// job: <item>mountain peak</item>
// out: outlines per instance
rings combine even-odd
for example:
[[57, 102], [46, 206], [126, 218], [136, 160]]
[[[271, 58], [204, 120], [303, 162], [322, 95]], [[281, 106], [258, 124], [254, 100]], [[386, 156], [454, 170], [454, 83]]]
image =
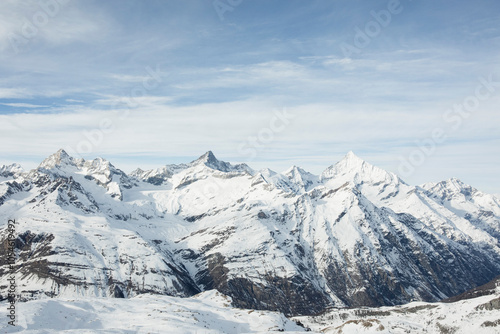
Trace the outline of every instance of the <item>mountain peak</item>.
[[469, 185], [464, 183], [459, 179], [454, 177], [437, 183], [427, 183], [421, 186], [425, 190], [432, 194], [436, 194], [443, 199], [446, 198], [450, 199], [455, 197], [460, 196], [470, 197], [481, 193], [480, 191]]
[[24, 171], [21, 165], [20, 165], [16, 163], [12, 163], [14, 164], [6, 165], [0, 165], [0, 176], [7, 177], [13, 176], [19, 174], [20, 174]]
[[282, 173], [285, 175], [287, 175], [295, 173], [308, 173], [305, 170], [298, 166], [294, 165], [293, 165], [285, 171]]
[[467, 186], [469, 185], [467, 185], [459, 179], [455, 177], [452, 177], [445, 181], [447, 183], [448, 183], [462, 187]]
[[291, 167], [283, 173], [290, 181], [302, 188], [302, 190], [307, 191], [319, 183], [319, 177], [310, 173], [299, 167], [295, 165]]
[[345, 157], [349, 157], [350, 158], [354, 157], [358, 158], [357, 157], [353, 151], [352, 150], [348, 152], [345, 156]]
[[209, 150], [199, 158], [197, 159], [198, 161], [209, 162], [217, 162], [219, 161], [215, 156], [212, 151]]
[[327, 168], [321, 175], [321, 179], [331, 179], [335, 177], [340, 175], [351, 174], [356, 174], [363, 171], [365, 169], [370, 169], [374, 167], [357, 156], [350, 150], [340, 161], [333, 165]]
[[347, 165], [352, 166], [357, 165], [368, 164], [367, 162], [358, 156], [352, 151], [349, 151], [340, 161], [339, 163], [344, 163]]
[[421, 187], [427, 190], [437, 187], [444, 188], [459, 190], [463, 188], [470, 187], [470, 186], [466, 184], [459, 179], [455, 177], [454, 177], [438, 182], [430, 182], [426, 183], [423, 185]]
[[44, 160], [42, 162], [39, 166], [38, 168], [50, 169], [56, 167], [56, 166], [69, 165], [75, 165], [74, 160], [71, 156], [70, 157], [64, 149], [59, 149], [57, 152], [51, 155]]
[[203, 165], [209, 168], [223, 172], [245, 172], [249, 174], [253, 174], [253, 170], [244, 163], [235, 165], [217, 159], [211, 150], [207, 152], [189, 164], [191, 167], [196, 166]]
[[296, 180], [306, 178], [315, 177], [314, 175], [300, 167], [294, 165], [282, 173], [290, 179], [294, 179]]
[[61, 148], [62, 149], [60, 149], [55, 153], [61, 154], [59, 155], [64, 155], [69, 157], [69, 156], [65, 150]]
[[353, 181], [355, 184], [383, 182], [388, 183], [394, 183], [396, 184], [401, 182], [399, 178], [395, 174], [386, 171], [367, 162], [350, 151], [338, 162], [336, 164], [329, 167], [322, 173], [321, 180], [328, 180], [337, 178], [341, 181], [338, 182]]
[[193, 166], [203, 165], [212, 169], [218, 170], [220, 171], [227, 172], [231, 169], [231, 165], [228, 163], [218, 160], [215, 156], [212, 151], [207, 151], [206, 153], [201, 156], [197, 159], [191, 162], [190, 165]]
[[196, 165], [203, 164], [209, 167], [217, 169], [213, 166], [217, 166], [221, 164], [221, 160], [220, 162], [215, 156], [212, 151], [207, 151], [206, 153], [201, 156], [197, 159], [191, 162], [192, 165]]

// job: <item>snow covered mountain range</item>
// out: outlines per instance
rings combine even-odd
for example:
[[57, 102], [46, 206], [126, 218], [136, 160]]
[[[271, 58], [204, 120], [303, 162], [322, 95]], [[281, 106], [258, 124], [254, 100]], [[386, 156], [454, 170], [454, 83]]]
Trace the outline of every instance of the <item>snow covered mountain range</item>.
[[[396, 175], [371, 165], [350, 152], [340, 161], [317, 176], [295, 166], [281, 174], [268, 169], [255, 171], [245, 164], [234, 165], [218, 160], [210, 151], [191, 163], [167, 166], [147, 171], [138, 169], [128, 175], [102, 158], [91, 160], [75, 159], [60, 149], [31, 171], [23, 171], [19, 165], [0, 166], [0, 240], [6, 245], [8, 219], [16, 219], [16, 261], [14, 268], [20, 298], [26, 300], [57, 296], [63, 298], [110, 296], [128, 298], [147, 293], [184, 297], [215, 289], [230, 297], [235, 307], [277, 311], [290, 315], [312, 315], [333, 307], [386, 306], [418, 301], [435, 301], [454, 296], [489, 281], [500, 274], [500, 198], [480, 192], [456, 179], [411, 187]], [[6, 252], [1, 252], [0, 295], [5, 300], [9, 270]]]

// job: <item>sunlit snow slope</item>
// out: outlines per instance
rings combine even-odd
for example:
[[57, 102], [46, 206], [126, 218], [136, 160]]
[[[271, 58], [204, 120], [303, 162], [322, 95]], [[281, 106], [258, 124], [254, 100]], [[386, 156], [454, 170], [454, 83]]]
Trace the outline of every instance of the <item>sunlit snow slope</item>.
[[[128, 175], [104, 159], [85, 160], [72, 158], [61, 150], [43, 161], [37, 169], [24, 172], [19, 165], [0, 166], [0, 237], [5, 246], [7, 219], [16, 219], [16, 259], [15, 272], [19, 297], [23, 300], [57, 296], [65, 298], [88, 297], [133, 297], [146, 293], [186, 297], [208, 290], [215, 289], [231, 297], [236, 307], [282, 311], [286, 315], [315, 314], [329, 307], [394, 305], [415, 301], [434, 301], [455, 295], [487, 282], [500, 273], [500, 200], [453, 179], [439, 183], [411, 187], [396, 175], [371, 165], [350, 152], [338, 163], [329, 167], [320, 175], [314, 175], [295, 166], [281, 174], [267, 169], [256, 171], [244, 164], [236, 165], [219, 161], [210, 151], [191, 163], [164, 166], [150, 171], [138, 169]], [[0, 290], [2, 298], [6, 298], [8, 266], [5, 253], [1, 253]]]

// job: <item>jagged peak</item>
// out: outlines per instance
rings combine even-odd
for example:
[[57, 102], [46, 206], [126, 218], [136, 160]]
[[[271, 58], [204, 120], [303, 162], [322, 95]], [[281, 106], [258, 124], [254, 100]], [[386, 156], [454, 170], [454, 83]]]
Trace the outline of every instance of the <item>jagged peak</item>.
[[440, 187], [449, 188], [451, 187], [459, 189], [466, 187], [470, 187], [470, 186], [466, 184], [459, 179], [455, 177], [454, 177], [438, 182], [429, 182], [422, 185], [421, 187], [425, 189], [429, 189], [433, 188], [437, 186]]
[[85, 173], [90, 174], [101, 174], [109, 176], [115, 174], [126, 176], [126, 174], [121, 170], [117, 168], [109, 161], [101, 157], [98, 157], [92, 160], [84, 160], [79, 164], [77, 166], [82, 169]]
[[215, 156], [212, 151], [207, 151], [207, 152], [195, 160], [190, 163], [191, 166], [198, 166], [203, 165], [212, 169], [218, 170], [221, 171], [226, 172], [230, 170], [230, 164], [222, 161], [219, 161]]
[[290, 175], [298, 172], [298, 173], [302, 174], [307, 173], [309, 173], [300, 167], [295, 165], [293, 165], [282, 173], [285, 175]]
[[263, 168], [258, 171], [252, 176], [254, 180], [260, 179], [264, 180], [268, 183], [273, 180], [279, 179], [282, 175], [276, 172], [269, 168]]
[[14, 164], [6, 165], [0, 165], [0, 176], [9, 177], [7, 176], [12, 176], [18, 174], [20, 174], [25, 171], [24, 170], [21, 165], [17, 163], [12, 163]]
[[242, 172], [246, 172], [253, 175], [253, 170], [247, 165], [243, 163], [241, 164], [233, 165], [227, 162], [221, 161], [216, 158], [212, 151], [207, 151], [207, 152], [189, 164], [191, 166], [196, 166], [203, 165], [212, 169], [217, 170], [223, 172], [230, 172], [235, 171]]
[[140, 168], [136, 168], [136, 169], [129, 173], [129, 176], [137, 176], [146, 172], [146, 171]]
[[209, 163], [214, 164], [220, 162], [215, 156], [212, 151], [209, 150], [197, 159], [192, 162], [192, 164], [207, 163]]
[[278, 173], [269, 168], [263, 168], [254, 174], [252, 178], [253, 182], [252, 181], [252, 186], [256, 185], [260, 183], [264, 182], [269, 185], [273, 185], [275, 188], [280, 189], [286, 192], [294, 192], [295, 188], [286, 175]]
[[62, 148], [60, 149], [55, 153], [53, 155], [57, 156], [60, 159], [66, 159], [71, 158], [69, 154], [63, 149]]
[[453, 177], [446, 180], [434, 183], [433, 182], [427, 183], [420, 187], [432, 193], [438, 193], [451, 195], [452, 194], [456, 194], [456, 195], [460, 194], [466, 196], [471, 196], [475, 194], [480, 194], [481, 192], [475, 188], [465, 183], [456, 177]]
[[298, 166], [294, 165], [282, 173], [290, 179], [303, 178], [311, 179], [309, 178], [318, 178], [318, 176], [311, 173]]
[[23, 170], [22, 166], [20, 164], [16, 163], [11, 163], [13, 164], [5, 165], [0, 165], [0, 170], [13, 170], [11, 169], [19, 170]]
[[282, 174], [290, 180], [292, 184], [296, 185], [300, 190], [307, 191], [311, 189], [319, 184], [319, 176], [313, 174], [295, 165], [294, 165], [287, 170]]
[[75, 162], [73, 158], [63, 149], [59, 149], [59, 150], [42, 161], [38, 168], [50, 169], [55, 167], [58, 166], [68, 165], [75, 166]]
[[213, 160], [217, 160], [217, 159], [213, 153], [213, 152], [209, 150], [210, 151], [208, 151], [201, 157], [206, 157], [206, 158], [208, 161]]
[[447, 183], [462, 186], [469, 186], [463, 182], [459, 179], [455, 177], [452, 177], [448, 179], [443, 182]]
[[94, 158], [96, 159], [86, 161], [86, 165], [87, 163], [88, 165], [98, 169], [100, 168], [111, 169], [116, 169], [116, 168], [112, 163], [105, 159], [101, 157]]

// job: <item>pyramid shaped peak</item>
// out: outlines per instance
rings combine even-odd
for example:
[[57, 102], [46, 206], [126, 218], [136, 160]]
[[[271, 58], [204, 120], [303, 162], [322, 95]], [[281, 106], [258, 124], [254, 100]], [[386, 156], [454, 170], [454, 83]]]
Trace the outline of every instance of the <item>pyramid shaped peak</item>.
[[357, 173], [363, 170], [367, 169], [371, 169], [374, 167], [368, 163], [364, 160], [357, 156], [353, 151], [349, 151], [342, 159], [335, 164], [327, 168], [323, 173], [322, 178], [330, 178], [335, 175], [341, 174], [352, 173]]
[[347, 161], [357, 163], [366, 163], [366, 161], [361, 158], [354, 153], [353, 151], [349, 151], [341, 160], [340, 162]]
[[243, 172], [252, 175], [255, 173], [249, 166], [244, 163], [241, 163], [236, 165], [232, 165], [231, 163], [219, 160], [215, 156], [212, 151], [208, 151], [197, 159], [188, 164], [187, 167], [205, 166], [211, 169], [216, 170], [223, 172]]
[[286, 175], [290, 175], [300, 171], [299, 167], [295, 165], [292, 165], [292, 166], [285, 170], [282, 174]]
[[296, 165], [294, 165], [292, 166], [283, 172], [283, 174], [290, 177], [291, 176], [297, 174], [301, 175], [306, 174], [308, 175], [311, 174], [302, 168]]
[[197, 159], [192, 162], [193, 164], [202, 163], [214, 163], [219, 161], [215, 156], [211, 150], [208, 151], [202, 155]]
[[336, 178], [339, 179], [339, 178], [354, 182], [354, 184], [366, 182], [370, 183], [383, 182], [394, 182], [399, 183], [400, 181], [398, 177], [394, 174], [386, 171], [367, 162], [350, 151], [338, 162], [329, 167], [322, 173], [321, 178], [323, 180], [327, 180]]
[[207, 151], [207, 152], [195, 160], [190, 163], [190, 166], [198, 166], [202, 165], [212, 169], [217, 170], [224, 172], [228, 172], [232, 169], [230, 164], [223, 161], [218, 160], [215, 156], [212, 151]]
[[206, 158], [208, 162], [209, 161], [218, 161], [216, 157], [215, 156], [212, 151], [210, 151], [210, 150], [206, 152], [202, 157]]
[[74, 159], [63, 149], [59, 149], [58, 151], [48, 157], [44, 160], [42, 162], [39, 166], [39, 168], [51, 169], [57, 166], [66, 165], [74, 165]]
[[300, 167], [294, 165], [287, 170], [283, 174], [295, 186], [295, 190], [299, 192], [311, 190], [315, 186], [319, 184], [319, 177], [307, 171]]
[[58, 150], [55, 154], [59, 156], [60, 157], [70, 157], [68, 153], [63, 149], [62, 148]]
[[65, 160], [72, 159], [70, 155], [63, 149], [62, 148], [60, 149], [48, 157], [48, 158], [53, 157], [56, 159], [63, 161]]
[[287, 171], [302, 171], [304, 170], [300, 167], [296, 165], [292, 165]]

